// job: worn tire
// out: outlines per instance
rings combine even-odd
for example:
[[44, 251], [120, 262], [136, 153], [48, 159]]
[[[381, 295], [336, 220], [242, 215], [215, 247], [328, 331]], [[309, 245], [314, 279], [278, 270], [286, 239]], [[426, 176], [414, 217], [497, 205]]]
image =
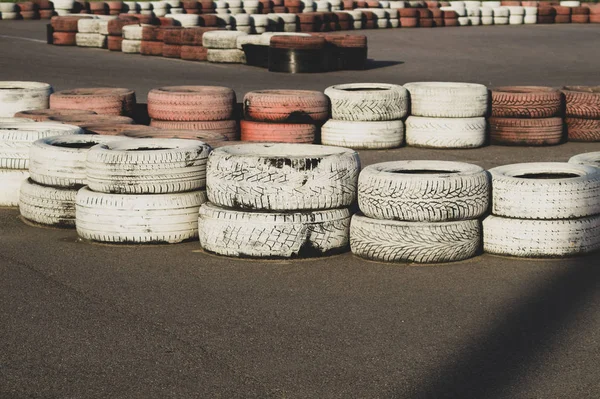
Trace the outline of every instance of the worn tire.
[[244, 64], [246, 63], [246, 59], [244, 51], [236, 49], [217, 49], [207, 48], [207, 61], [215, 63], [225, 63]]
[[562, 99], [562, 95], [560, 91], [549, 87], [533, 86], [510, 86], [496, 88], [491, 91], [492, 103], [492, 116], [499, 117], [528, 118], [544, 118], [560, 116], [563, 108]]
[[34, 182], [30, 179], [26, 179], [21, 186], [19, 200], [19, 209], [22, 217], [35, 223], [56, 227], [71, 228], [75, 228], [75, 201], [78, 189], [72, 189], [52, 187], [41, 185]]
[[357, 84], [345, 84], [332, 86], [327, 88], [324, 93], [331, 101], [331, 106], [332, 118], [336, 120], [351, 121], [385, 121], [401, 119], [407, 115], [408, 109], [408, 91], [400, 85], [371, 83], [359, 83]]
[[408, 83], [403, 86], [410, 92], [411, 106], [411, 115], [415, 116], [432, 117], [462, 118], [477, 117], [481, 117], [486, 115], [488, 104], [488, 90], [485, 85], [466, 83], [438, 82], [417, 82], [415, 83]]
[[236, 49], [236, 41], [239, 36], [243, 36], [247, 35], [246, 33], [237, 31], [217, 30], [205, 32], [202, 37], [202, 46], [211, 49]]
[[123, 53], [130, 54], [139, 54], [141, 51], [141, 41], [139, 40], [132, 40], [124, 39], [121, 43], [121, 50]]
[[50, 108], [57, 109], [81, 109], [93, 111], [101, 115], [123, 115], [127, 116], [133, 114], [136, 102], [135, 91], [124, 88], [77, 88], [79, 89], [65, 90], [54, 93], [50, 96]]
[[49, 97], [53, 91], [51, 86], [46, 83], [18, 81], [0, 81], [0, 117], [13, 117], [15, 113], [28, 110], [32, 110], [45, 109], [49, 107]]
[[563, 131], [563, 119], [559, 117], [534, 119], [505, 118], [493, 117], [488, 119], [490, 130], [490, 138], [491, 144], [504, 145], [528, 145], [535, 146], [560, 144], [563, 140], [564, 136]]
[[230, 88], [215, 86], [169, 86], [150, 90], [148, 97], [148, 113], [151, 118], [166, 121], [211, 121], [228, 120], [233, 119], [234, 106], [236, 99], [235, 92]]
[[350, 213], [348, 209], [338, 209], [314, 211], [277, 213], [278, 212], [248, 212], [219, 207], [209, 202], [200, 207], [198, 223], [200, 244], [203, 249], [222, 255], [238, 257], [269, 258], [286, 258], [323, 256], [346, 251], [348, 244]]
[[596, 142], [600, 141], [600, 119], [588, 119], [567, 117], [565, 120], [567, 131], [567, 136], [569, 141], [584, 142]]
[[486, 141], [486, 120], [484, 117], [462, 118], [431, 118], [425, 117], [409, 116], [406, 122], [406, 139], [407, 145], [414, 146], [432, 148], [474, 148], [483, 146]]
[[236, 120], [208, 121], [191, 121], [185, 122], [152, 120], [149, 126], [171, 130], [192, 130], [213, 132], [221, 134], [228, 138], [228, 140], [235, 140], [239, 139], [239, 130]]
[[241, 141], [262, 142], [285, 143], [313, 143], [317, 132], [317, 127], [313, 124], [300, 124], [270, 123], [258, 122], [242, 120], [240, 123]]
[[327, 120], [329, 113], [329, 100], [323, 93], [315, 91], [301, 90], [259, 90], [246, 93], [243, 102], [244, 115], [247, 120], [267, 122], [314, 123]]
[[571, 117], [591, 119], [600, 119], [600, 86], [567, 86], [562, 88], [566, 101], [566, 116]]
[[592, 166], [596, 167], [600, 167], [600, 152], [590, 152], [588, 153], [578, 154], [570, 158], [568, 162], [576, 164]]
[[592, 167], [567, 163], [537, 162], [506, 165], [494, 168], [489, 170], [492, 180], [492, 213], [499, 216], [527, 219], [570, 219], [600, 214], [600, 169]]
[[29, 176], [28, 170], [0, 169], [0, 207], [17, 207], [19, 204], [20, 189], [22, 184]]
[[327, 145], [346, 147], [356, 149], [382, 149], [399, 147], [404, 142], [404, 125], [401, 120], [368, 122], [343, 121], [331, 119], [322, 126], [321, 135], [321, 143]]

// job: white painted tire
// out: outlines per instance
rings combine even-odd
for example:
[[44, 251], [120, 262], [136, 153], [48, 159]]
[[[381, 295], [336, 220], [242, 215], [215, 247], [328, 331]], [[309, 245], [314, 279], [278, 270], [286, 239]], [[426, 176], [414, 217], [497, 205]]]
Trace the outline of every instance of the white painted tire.
[[8, 2], [0, 2], [0, 13], [12, 13], [17, 11], [16, 8], [16, 3]]
[[331, 86], [324, 90], [324, 94], [331, 100], [331, 106], [332, 118], [341, 121], [386, 121], [400, 119], [406, 116], [408, 112], [408, 90], [401, 85], [378, 83], [356, 83], [354, 84], [344, 84]]
[[29, 165], [30, 148], [35, 141], [46, 137], [61, 135], [78, 134], [82, 134], [85, 132], [78, 127], [59, 123], [49, 122], [36, 122], [32, 123], [0, 124], [0, 168], [15, 169], [28, 169]]
[[104, 48], [106, 47], [107, 43], [107, 36], [96, 33], [76, 33], [76, 45], [79, 47]]
[[182, 27], [186, 27], [197, 26], [199, 25], [200, 18], [199, 20], [199, 15], [193, 14], [166, 14], [165, 17], [167, 18], [171, 18], [179, 22]]
[[407, 145], [430, 148], [476, 148], [484, 145], [486, 138], [486, 120], [484, 117], [466, 118], [434, 118], [411, 116], [406, 119], [406, 139]]
[[509, 18], [509, 25], [522, 25], [524, 22], [524, 16], [522, 15], [514, 15], [516, 16], [511, 15]]
[[238, 37], [247, 35], [246, 33], [235, 31], [220, 31], [216, 30], [203, 33], [202, 40], [203, 46], [209, 49], [236, 49], [236, 42]]
[[486, 7], [481, 7], [480, 10], [481, 17], [493, 17], [493, 12], [492, 8], [485, 6]]
[[492, 8], [496, 8], [501, 7], [501, 1], [483, 1], [482, 4], [482, 6]]
[[482, 6], [482, 2], [480, 1], [464, 1], [464, 7], [467, 8], [478, 8]]
[[509, 17], [494, 17], [494, 25], [508, 25], [509, 23]]
[[73, 9], [75, 1], [73, 0], [53, 0], [52, 2], [55, 10], [56, 9], [67, 10], [71, 11]]
[[493, 8], [493, 16], [496, 17], [504, 17], [508, 18], [510, 14], [508, 7], [497, 7]]
[[355, 201], [357, 181], [360, 168], [360, 161], [356, 152], [345, 148], [300, 144], [245, 144], [221, 147], [213, 151], [209, 157], [207, 167], [207, 194], [210, 202], [220, 206], [261, 211], [314, 210], [348, 207]]
[[581, 6], [581, 2], [579, 1], [560, 1], [560, 6], [569, 7], [579, 7]]
[[46, 83], [19, 81], [0, 81], [0, 117], [13, 117], [14, 114], [21, 111], [32, 110], [45, 109], [49, 108], [49, 96], [53, 91], [52, 86]]
[[523, 21], [524, 24], [537, 24], [537, 16], [535, 15], [525, 15]]
[[363, 169], [359, 177], [358, 188], [358, 202], [360, 210], [369, 218], [421, 222], [440, 222], [457, 220], [474, 219], [483, 215], [488, 210], [490, 191], [490, 186], [488, 176], [484, 169], [476, 165], [458, 162], [440, 161], [396, 161], [370, 165]]
[[520, 6], [507, 6], [509, 12], [509, 16], [521, 16], [525, 14], [525, 12], [524, 7]]
[[238, 14], [233, 16], [234, 21], [236, 26], [249, 26], [251, 21], [250, 20], [250, 16], [246, 14]]
[[136, 54], [140, 53], [141, 49], [141, 40], [130, 40], [124, 39], [121, 44], [121, 50], [123, 53], [132, 54]]
[[490, 215], [483, 222], [483, 247], [485, 252], [493, 254], [535, 258], [544, 257], [556, 257], [573, 256], [597, 251], [600, 247], [600, 215], [589, 217], [566, 220], [532, 220], [501, 217]]
[[29, 176], [28, 170], [0, 169], [0, 207], [15, 207], [19, 205], [20, 188], [22, 184]]
[[142, 33], [143, 27], [139, 25], [125, 25], [127, 26], [123, 26], [122, 31], [123, 39], [128, 40], [132, 40], [141, 41], [142, 39]]
[[352, 253], [363, 258], [379, 261], [395, 262], [438, 263], [458, 261], [470, 258], [477, 254], [481, 244], [481, 223], [477, 220], [470, 220], [447, 222], [428, 223], [371, 219], [356, 213], [352, 218], [350, 233], [350, 243]]
[[[500, 216], [525, 219], [571, 219], [600, 214], [600, 169], [590, 166], [556, 162], [535, 162], [506, 165], [490, 169], [492, 181], [492, 214]], [[545, 178], [539, 175], [556, 175], [555, 177]], [[578, 177], [559, 177], [562, 175], [570, 175]]]
[[570, 163], [591, 166], [596, 167], [600, 167], [600, 152], [590, 152], [586, 153], [578, 154], [570, 158], [568, 162]]
[[0, 15], [2, 20], [17, 20], [19, 16], [19, 13], [17, 12], [2, 12]]
[[57, 227], [75, 227], [75, 201], [78, 189], [71, 189], [51, 187], [38, 184], [34, 182], [30, 179], [26, 179], [21, 186], [19, 201], [19, 209], [22, 217], [35, 223]]
[[134, 195], [128, 194], [119, 194], [97, 193], [85, 187], [79, 190], [76, 199], [76, 225], [78, 236], [88, 240], [110, 243], [147, 243], [151, 244], [166, 243], [177, 243], [198, 237], [198, 212], [201, 204], [207, 201], [205, 191], [194, 191], [182, 193]]
[[488, 105], [488, 90], [486, 86], [480, 84], [464, 83], [442, 82], [418, 82], [414, 83], [408, 83], [403, 86], [410, 92], [411, 106], [411, 115], [418, 116], [431, 117], [464, 118], [485, 116]]
[[458, 17], [457, 19], [460, 27], [461, 26], [468, 26], [470, 25], [470, 21], [469, 17], [463, 16], [464, 17]]
[[89, 149], [98, 144], [102, 144], [130, 139], [124, 136], [113, 136], [78, 134], [43, 138], [36, 141], [31, 145], [29, 168], [31, 179], [35, 182], [43, 185], [69, 188], [87, 184], [86, 175], [86, 160]]
[[480, 17], [482, 14], [479, 6], [476, 8], [468, 8], [466, 9], [467, 13], [466, 17]]
[[239, 50], [243, 50], [243, 45], [248, 44], [269, 46], [270, 37], [265, 36], [261, 35], [254, 35], [248, 34], [250, 35], [239, 36], [236, 40], [236, 48]]
[[27, 118], [11, 117], [0, 117], [0, 124], [11, 123], [31, 123], [35, 122], [35, 120]]
[[538, 14], [538, 7], [523, 7], [525, 15], [526, 16], [537, 16]]
[[481, 17], [468, 17], [469, 21], [469, 25], [472, 26], [478, 26], [482, 24], [481, 21]]
[[203, 249], [222, 255], [238, 257], [277, 258], [305, 257], [322, 256], [345, 251], [348, 246], [349, 238], [350, 212], [346, 208], [329, 210], [294, 212], [247, 212], [219, 207], [209, 202], [200, 207], [198, 223], [200, 244]]
[[[233, 63], [244, 64], [246, 63], [246, 59], [244, 51], [236, 49], [213, 49], [209, 48], [207, 51], [207, 61], [215, 63]], [[242, 31], [238, 33], [243, 33]]]
[[404, 125], [401, 120], [389, 121], [367, 122], [343, 121], [331, 119], [322, 126], [321, 133], [321, 143], [325, 145], [330, 145], [355, 149], [382, 149], [399, 147], [404, 142]]
[[481, 21], [482, 25], [489, 26], [494, 24], [494, 18], [492, 17], [484, 16], [486, 17], [481, 17]]
[[91, 190], [99, 192], [129, 194], [144, 194], [173, 193], [197, 190], [205, 187], [206, 179], [206, 163], [210, 148], [207, 144], [196, 140], [174, 139], [141, 139], [116, 141], [95, 146], [88, 151], [86, 163], [86, 176], [88, 185]]

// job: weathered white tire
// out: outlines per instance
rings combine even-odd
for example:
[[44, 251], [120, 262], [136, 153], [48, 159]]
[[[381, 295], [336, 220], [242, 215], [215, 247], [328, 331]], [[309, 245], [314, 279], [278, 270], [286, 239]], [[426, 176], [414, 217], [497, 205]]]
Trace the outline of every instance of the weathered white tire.
[[[489, 170], [492, 180], [492, 213], [499, 216], [527, 219], [571, 219], [600, 214], [600, 169], [591, 166], [554, 162], [535, 162], [500, 166]], [[578, 177], [559, 177], [562, 175], [570, 175]]]
[[484, 146], [486, 138], [486, 120], [484, 117], [464, 118], [434, 118], [411, 116], [406, 119], [406, 139], [407, 145], [414, 146], [436, 148], [474, 148]]
[[[244, 64], [246, 63], [246, 59], [244, 51], [236, 49], [213, 49], [209, 48], [207, 51], [207, 59], [209, 62], [220, 63], [235, 63]], [[243, 33], [242, 31], [238, 33]]]
[[522, 15], [511, 15], [509, 18], [509, 25], [522, 25], [524, 22], [524, 16]]
[[41, 185], [34, 182], [30, 179], [26, 179], [21, 186], [19, 201], [19, 209], [21, 214], [25, 219], [39, 224], [57, 227], [75, 227], [75, 201], [78, 189], [57, 188]]
[[141, 49], [141, 40], [130, 40], [124, 39], [121, 44], [121, 51], [124, 53], [131, 54], [135, 54], [140, 53]]
[[397, 18], [391, 18], [389, 19], [390, 27], [393, 28], [398, 28], [400, 26], [399, 19]]
[[493, 17], [493, 9], [487, 6], [483, 6], [485, 7], [481, 7], [480, 10], [481, 17]]
[[508, 25], [509, 23], [509, 17], [494, 17], [494, 25]]
[[493, 254], [526, 257], [558, 257], [579, 255], [595, 251], [600, 249], [600, 215], [589, 217], [565, 220], [532, 220], [502, 217], [490, 215], [483, 222], [483, 245], [484, 251]]
[[238, 37], [247, 35], [245, 33], [236, 31], [222, 31], [217, 30], [213, 31], [205, 32], [202, 37], [202, 42], [204, 47], [211, 49], [236, 49], [236, 42]]
[[464, 1], [464, 7], [467, 8], [477, 8], [481, 7], [482, 3], [481, 1]]
[[402, 120], [374, 122], [364, 122], [344, 121], [329, 119], [321, 129], [321, 144], [345, 147], [356, 149], [382, 149], [399, 147], [404, 142], [404, 125]]
[[332, 86], [325, 89], [324, 93], [331, 101], [332, 118], [337, 120], [346, 121], [386, 121], [400, 119], [406, 116], [408, 111], [408, 91], [402, 86], [393, 84], [373, 83], [357, 83], [355, 84], [344, 84]]
[[568, 162], [570, 163], [591, 166], [600, 167], [600, 152], [591, 152], [587, 153], [578, 154], [570, 158]]
[[483, 1], [482, 4], [482, 6], [492, 8], [492, 9], [495, 8], [501, 7], [501, 1]]
[[127, 25], [122, 27], [123, 35], [123, 39], [128, 40], [130, 40], [141, 41], [142, 37], [142, 33], [143, 27], [139, 25]]
[[526, 24], [537, 24], [537, 16], [535, 15], [525, 15], [524, 18], [523, 23]]
[[493, 16], [496, 17], [504, 17], [508, 18], [510, 14], [508, 7], [497, 7], [493, 8]]
[[480, 6], [477, 6], [477, 8], [472, 7], [470, 8], [466, 8], [467, 15], [465, 16], [470, 17], [479, 17], [482, 15], [481, 11]]
[[249, 26], [251, 22], [250, 17], [249, 15], [245, 14], [238, 14], [233, 16], [234, 21], [236, 26]]
[[137, 2], [137, 5], [140, 10], [143, 11], [151, 10], [152, 6], [150, 2], [146, 1], [139, 1], [141, 2]]
[[200, 205], [206, 201], [206, 195], [204, 191], [194, 191], [182, 193], [134, 195], [128, 194], [119, 194], [97, 193], [86, 187], [79, 190], [76, 199], [76, 226], [78, 235], [85, 239], [94, 241], [114, 243], [177, 243], [198, 237], [198, 213]]
[[55, 10], [58, 9], [65, 10], [69, 10], [69, 12], [73, 9], [75, 1], [73, 0], [53, 0], [52, 2]]
[[239, 50], [243, 50], [243, 45], [247, 44], [260, 45], [264, 45], [269, 46], [270, 37], [265, 36], [261, 35], [254, 35], [248, 34], [250, 35], [239, 36], [236, 40], [236, 48]]
[[87, 184], [86, 175], [86, 161], [88, 150], [95, 145], [131, 139], [124, 136], [111, 136], [99, 135], [77, 134], [44, 138], [36, 141], [31, 145], [29, 168], [31, 179], [35, 182], [43, 185], [68, 188]]
[[50, 85], [46, 83], [18, 81], [0, 81], [0, 117], [13, 117], [14, 114], [21, 111], [44, 109], [49, 108], [49, 96], [53, 91]]
[[482, 25], [487, 25], [485, 26], [493, 25], [494, 21], [494, 19], [493, 17], [485, 16], [483, 17], [481, 17], [481, 21]]
[[481, 239], [481, 223], [477, 220], [469, 220], [431, 223], [383, 220], [373, 219], [357, 214], [352, 217], [350, 232], [351, 253], [364, 258], [378, 261], [395, 262], [438, 263], [458, 261], [470, 258], [476, 255], [480, 247]]
[[581, 2], [579, 1], [560, 1], [560, 6], [571, 7], [579, 7], [581, 6]]
[[477, 26], [481, 25], [481, 17], [468, 17], [469, 21], [469, 25], [472, 26]]
[[206, 163], [210, 148], [207, 144], [196, 140], [174, 139], [141, 139], [118, 141], [96, 145], [88, 151], [86, 163], [86, 176], [89, 189], [99, 192], [131, 194], [152, 193], [175, 193], [196, 190], [204, 188], [206, 181]]
[[78, 33], [100, 33], [99, 30], [99, 24], [100, 20], [96, 19], [89, 19], [83, 18], [85, 19], [79, 19], [77, 22], [77, 27]]
[[207, 167], [207, 194], [210, 202], [220, 206], [263, 211], [303, 210], [312, 210], [348, 207], [355, 201], [357, 180], [360, 167], [360, 162], [357, 152], [344, 148], [299, 144], [247, 144], [221, 147], [213, 151], [209, 157]]
[[78, 127], [59, 123], [47, 122], [36, 122], [32, 123], [0, 124], [0, 168], [17, 169], [28, 169], [29, 165], [30, 148], [33, 142], [42, 138], [60, 135], [77, 134], [81, 134], [85, 132]]
[[537, 16], [538, 14], [538, 7], [523, 7], [525, 15], [526, 16]]
[[509, 16], [513, 16], [524, 15], [525, 13], [524, 7], [520, 6], [507, 6], [509, 12]]
[[8, 2], [0, 2], [0, 13], [11, 13], [16, 12], [16, 3]]
[[171, 18], [179, 22], [182, 27], [186, 27], [197, 26], [199, 25], [200, 18], [199, 20], [199, 15], [193, 14], [166, 14], [165, 17], [167, 18]]
[[406, 2], [404, 1], [390, 1], [390, 8], [400, 9], [401, 8], [406, 8]]
[[19, 13], [15, 12], [2, 12], [0, 15], [2, 20], [17, 20], [19, 16]]
[[465, 118], [486, 116], [488, 104], [488, 90], [486, 86], [480, 84], [445, 82], [418, 82], [414, 83], [408, 83], [403, 86], [410, 92], [411, 106], [411, 115], [429, 117]]
[[466, 5], [465, 1], [450, 1], [450, 7], [454, 7], [465, 8], [466, 6]]
[[11, 123], [31, 123], [35, 122], [35, 120], [27, 118], [11, 117], [0, 117], [0, 124]]
[[327, 210], [279, 213], [275, 212], [247, 212], [219, 207], [209, 202], [200, 207], [198, 223], [200, 244], [203, 249], [222, 255], [240, 257], [279, 258], [322, 256], [345, 251], [348, 246], [350, 212], [347, 208]]
[[14, 207], [18, 206], [19, 202], [20, 189], [22, 184], [29, 176], [28, 170], [0, 169], [0, 207]]
[[456, 18], [458, 19], [459, 26], [468, 26], [470, 25], [470, 21], [469, 17], [463, 16], [465, 17], [460, 17]]
[[490, 186], [487, 173], [480, 166], [459, 162], [437, 161], [396, 161], [370, 165], [363, 169], [359, 177], [358, 190], [358, 205], [362, 211], [368, 218], [425, 222], [438, 222], [479, 218], [486, 212], [489, 204]]
[[80, 47], [105, 48], [107, 43], [107, 39], [105, 35], [103, 35], [96, 33], [76, 33], [76, 45]]

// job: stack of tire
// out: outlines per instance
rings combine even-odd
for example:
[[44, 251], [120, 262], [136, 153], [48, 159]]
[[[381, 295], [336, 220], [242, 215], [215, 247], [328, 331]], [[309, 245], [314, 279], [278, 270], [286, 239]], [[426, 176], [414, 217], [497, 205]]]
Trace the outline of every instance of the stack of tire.
[[78, 127], [58, 123], [46, 122], [37, 122], [29, 123], [22, 122], [18, 123], [0, 123], [0, 206], [17, 206], [19, 203], [19, 196], [21, 185], [25, 179], [29, 177], [28, 168], [29, 168], [30, 148], [33, 142], [42, 138], [59, 135], [78, 134], [84, 133]]
[[113, 20], [109, 20], [107, 28], [108, 31], [107, 46], [110, 51], [122, 51], [123, 33], [123, 27], [130, 25], [139, 25], [139, 19], [135, 17], [131, 16], [124, 15]]
[[107, 2], [108, 10], [109, 10], [108, 15], [118, 16], [119, 15], [123, 12], [124, 7], [124, 3], [121, 1], [109, 1]]
[[555, 11], [554, 23], [571, 23], [571, 12], [572, 8], [567, 6], [552, 6], [552, 7]]
[[510, 23], [510, 11], [508, 7], [506, 6], [500, 6], [502, 7], [497, 7], [493, 8], [493, 21], [494, 25], [506, 25]]
[[31, 222], [41, 225], [64, 228], [75, 228], [75, 201], [79, 188], [86, 184], [86, 172], [85, 165], [87, 153], [90, 147], [112, 141], [128, 139], [124, 137], [109, 137], [97, 135], [79, 134], [56, 136], [39, 139], [32, 144], [30, 151], [29, 173], [30, 177], [21, 186], [19, 202], [21, 216]]
[[52, 44], [62, 46], [76, 46], [76, 36], [78, 32], [78, 21], [82, 19], [91, 19], [92, 17], [83, 15], [81, 16], [65, 16], [53, 17], [50, 24], [52, 29]]
[[226, 256], [264, 258], [287, 258], [323, 256], [345, 251], [348, 247], [349, 224], [351, 213], [349, 208], [355, 201], [357, 177], [360, 169], [360, 162], [357, 153], [349, 149], [300, 144], [247, 144], [223, 147], [214, 150], [209, 159], [207, 169], [207, 191], [209, 202], [200, 207], [199, 220], [199, 233], [200, 245], [204, 250]]
[[571, 23], [575, 23], [586, 24], [590, 22], [590, 8], [586, 7], [572, 7], [571, 12]]
[[321, 125], [326, 121], [329, 115], [329, 101], [323, 93], [315, 91], [297, 90], [261, 90], [247, 93], [243, 99], [244, 120], [240, 121], [241, 129], [241, 141], [292, 143], [314, 143]]
[[560, 144], [563, 139], [563, 111], [564, 105], [562, 95], [559, 90], [548, 87], [530, 86], [512, 86], [492, 89], [492, 115], [489, 119], [491, 144], [505, 145], [538, 146]]
[[184, 130], [209, 131], [221, 134], [229, 140], [237, 140], [239, 136], [235, 114], [236, 95], [234, 91], [230, 88], [214, 86], [172, 86], [153, 89], [148, 93], [148, 113], [151, 119], [150, 126], [172, 130]]
[[[33, 20], [40, 19], [40, 15], [38, 11], [39, 9], [38, 4], [30, 1], [25, 1], [17, 3], [17, 8], [19, 16], [24, 20]], [[50, 5], [47, 0], [45, 3], [46, 10]]]
[[488, 211], [489, 191], [489, 181], [485, 170], [478, 166], [465, 163], [441, 161], [397, 161], [371, 165], [363, 169], [359, 177], [358, 188], [358, 204], [362, 214], [353, 215], [350, 233], [351, 250], [355, 255], [372, 260], [394, 262], [438, 263], [463, 260], [475, 256], [480, 250], [482, 235], [480, 218]]
[[537, 24], [538, 12], [538, 7], [536, 6], [524, 6], [524, 24]]
[[411, 110], [410, 115], [406, 121], [406, 145], [430, 148], [474, 148], [483, 146], [486, 142], [486, 117], [489, 101], [488, 90], [484, 85], [467, 83], [439, 82], [416, 82], [403, 85], [410, 92]]
[[98, 1], [94, 1], [86, 4], [87, 7], [89, 7], [89, 11], [94, 15], [106, 15], [108, 10], [106, 9], [108, 8], [106, 3], [104, 2]]
[[163, 37], [162, 56], [166, 58], [181, 58], [182, 36], [183, 30], [186, 28], [178, 27], [170, 27], [164, 30]]
[[399, 22], [401, 28], [413, 28], [419, 26], [419, 14], [417, 9], [407, 8], [399, 9]]
[[152, 11], [155, 17], [163, 17], [169, 13], [167, 1], [153, 1], [151, 2], [152, 6]]
[[555, 8], [550, 6], [542, 6], [540, 5], [537, 9], [537, 24], [552, 24], [555, 22], [556, 12]]
[[245, 64], [246, 60], [244, 51], [237, 48], [237, 38], [248, 34], [243, 32], [219, 30], [205, 32], [202, 37], [202, 44], [207, 50], [207, 59], [209, 62], [222, 63], [240, 63]]
[[442, 10], [443, 7], [439, 9], [443, 12], [444, 26], [449, 27], [454, 27], [459, 26], [458, 17], [459, 19], [458, 14], [456, 11], [452, 10]]
[[79, 190], [76, 199], [76, 227], [79, 236], [88, 240], [113, 243], [177, 243], [196, 238], [198, 234], [197, 219], [200, 205], [205, 202], [206, 162], [211, 148], [203, 142], [192, 140], [166, 139], [125, 139], [95, 146], [88, 151], [86, 161], [86, 180], [88, 185]]
[[561, 90], [565, 97], [566, 105], [566, 115], [565, 122], [567, 130], [568, 140], [572, 141], [595, 142], [600, 141], [600, 86], [566, 86]]
[[480, 9], [481, 17], [481, 24], [485, 26], [493, 25], [493, 8], [488, 5], [484, 4]]
[[327, 45], [325, 52], [325, 59], [330, 60], [325, 67], [325, 71], [348, 70], [365, 70], [368, 57], [367, 37], [363, 35], [335, 35], [329, 34], [323, 36], [326, 41]]
[[589, 20], [590, 23], [600, 23], [600, 5], [595, 5], [593, 6], [589, 6], [590, 13]]
[[272, 72], [299, 73], [312, 73], [324, 71], [326, 66], [324, 54], [327, 42], [323, 37], [307, 37], [295, 36], [275, 36], [270, 39], [268, 59], [268, 69]]
[[600, 249], [600, 168], [570, 163], [548, 163], [526, 163], [500, 166], [489, 170], [492, 181], [492, 214], [483, 221], [484, 241], [484, 251], [493, 254], [527, 257], [557, 257], [583, 254]]
[[100, 19], [80, 19], [77, 24], [78, 32], [76, 35], [76, 45], [79, 47], [107, 48], [108, 25], [109, 21]]
[[181, 29], [180, 27], [166, 26], [142, 26], [142, 40], [140, 44], [140, 54], [148, 56], [163, 56], [164, 36], [167, 31], [175, 29], [177, 30]]
[[86, 110], [93, 111], [100, 115], [121, 116], [130, 117], [134, 115], [136, 106], [136, 99], [134, 90], [123, 88], [77, 88], [79, 89], [65, 90], [56, 92], [50, 95], [50, 108], [55, 109], [67, 109]]
[[378, 83], [358, 83], [329, 86], [324, 93], [331, 101], [331, 119], [326, 122], [322, 129], [321, 136], [321, 143], [328, 145], [346, 147], [356, 149], [382, 149], [393, 148], [401, 146], [404, 140], [404, 124], [402, 120], [408, 113], [408, 94], [407, 89], [399, 85]]
[[199, 26], [201, 20], [199, 15], [195, 14], [167, 14], [164, 18], [169, 18], [175, 20], [180, 26], [185, 27]]
[[522, 25], [524, 22], [525, 15], [525, 11], [524, 7], [520, 6], [508, 6], [509, 12], [509, 24], [512, 25]]
[[52, 0], [54, 12], [59, 16], [63, 16], [72, 12], [74, 7], [75, 1], [73, 0]]
[[137, 25], [127, 25], [122, 28], [122, 35], [123, 39], [121, 43], [121, 52], [129, 54], [139, 54], [141, 50], [142, 37], [142, 33], [144, 29], [153, 29], [150, 27], [144, 27]]
[[0, 19], [5, 20], [14, 20], [18, 19], [19, 15], [19, 13], [16, 4], [11, 2], [10, 3], [6, 2], [2, 2], [1, 4], [0, 2]]
[[202, 42], [204, 33], [217, 29], [218, 28], [196, 27], [189, 27], [191, 28], [186, 28], [182, 31], [181, 44], [181, 59], [193, 61], [206, 61], [208, 49], [202, 45]]

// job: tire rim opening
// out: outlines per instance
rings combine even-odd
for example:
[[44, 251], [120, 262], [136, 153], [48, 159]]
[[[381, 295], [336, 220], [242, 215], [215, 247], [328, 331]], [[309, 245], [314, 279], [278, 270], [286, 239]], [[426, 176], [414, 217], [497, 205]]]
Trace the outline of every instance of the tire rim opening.
[[553, 173], [548, 172], [544, 173], [527, 173], [519, 175], [513, 177], [528, 179], [561, 179], [576, 178], [581, 176], [579, 175], [565, 172], [563, 173]]
[[156, 147], [139, 147], [141, 148], [129, 149], [125, 150], [128, 151], [150, 151], [167, 150], [172, 150], [172, 148]]
[[389, 171], [389, 173], [406, 174], [454, 174], [459, 172], [457, 171], [429, 169], [431, 170], [423, 169], [415, 169], [413, 170], [395, 170]]
[[340, 90], [347, 91], [352, 91], [350, 92], [359, 91], [387, 91], [391, 89], [387, 88], [377, 88], [373, 87], [375, 88], [345, 88]]
[[58, 142], [60, 143], [55, 143], [52, 145], [59, 147], [66, 148], [83, 149], [90, 148], [98, 144], [99, 143], [93, 142], [80, 142], [74, 143]]

